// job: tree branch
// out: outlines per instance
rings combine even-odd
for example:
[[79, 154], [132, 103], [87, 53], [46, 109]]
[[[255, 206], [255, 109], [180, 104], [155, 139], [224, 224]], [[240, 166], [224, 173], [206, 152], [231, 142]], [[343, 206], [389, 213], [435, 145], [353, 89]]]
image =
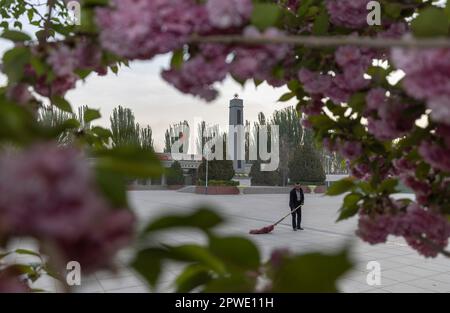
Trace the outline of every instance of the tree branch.
[[260, 36], [256, 37], [246, 37], [239, 35], [223, 35], [201, 36], [195, 35], [190, 38], [189, 42], [194, 43], [211, 43], [234, 44], [247, 44], [251, 45], [268, 44], [288, 44], [312, 47], [331, 47], [347, 45], [354, 46], [360, 46], [376, 48], [389, 48], [393, 47], [412, 48], [450, 48], [450, 39], [442, 37], [438, 38], [404, 38], [400, 39], [378, 38], [368, 37], [346, 36], [295, 36], [283, 35], [275, 37]]

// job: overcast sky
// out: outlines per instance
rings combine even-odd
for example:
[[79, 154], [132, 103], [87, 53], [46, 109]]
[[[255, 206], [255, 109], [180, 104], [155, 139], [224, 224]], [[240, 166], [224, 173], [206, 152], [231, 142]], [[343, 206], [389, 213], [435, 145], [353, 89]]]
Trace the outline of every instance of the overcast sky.
[[[209, 123], [219, 124], [224, 128], [228, 122], [228, 109], [229, 101], [236, 92], [244, 101], [244, 118], [251, 121], [255, 121], [259, 111], [269, 115], [275, 110], [296, 104], [294, 100], [286, 103], [277, 103], [277, 99], [288, 89], [282, 88], [276, 88], [263, 84], [256, 88], [253, 83], [247, 83], [244, 88], [230, 78], [217, 85], [220, 92], [219, 98], [211, 103], [207, 103], [200, 99], [181, 93], [163, 80], [160, 76], [161, 69], [165, 68], [169, 65], [170, 55], [164, 55], [147, 62], [131, 62], [130, 68], [122, 67], [117, 76], [111, 72], [106, 76], [101, 77], [94, 74], [87, 78], [85, 82], [80, 81], [76, 89], [68, 92], [66, 97], [72, 104], [74, 108], [84, 105], [101, 110], [102, 117], [97, 124], [107, 127], [110, 125], [109, 117], [115, 107], [119, 105], [131, 108], [134, 112], [137, 122], [143, 126], [149, 125], [153, 128], [156, 150], [161, 150], [164, 144], [164, 133], [170, 124], [184, 120], [192, 121], [196, 118], [202, 118]], [[0, 39], [0, 55], [6, 49], [10, 47], [6, 41]], [[0, 75], [0, 84], [5, 84], [5, 77]]]

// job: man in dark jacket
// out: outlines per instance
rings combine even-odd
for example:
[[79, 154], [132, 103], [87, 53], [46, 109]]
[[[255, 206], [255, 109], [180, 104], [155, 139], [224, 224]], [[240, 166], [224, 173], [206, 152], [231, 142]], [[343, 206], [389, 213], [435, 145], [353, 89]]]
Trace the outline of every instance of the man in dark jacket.
[[[302, 189], [300, 185], [300, 183], [296, 183], [294, 188], [291, 190], [290, 195], [290, 199], [289, 204], [291, 211], [295, 210], [299, 205], [303, 205], [304, 203], [304, 194]], [[301, 226], [301, 209], [300, 207], [297, 211], [292, 213], [292, 222], [293, 230], [295, 231], [304, 229]]]

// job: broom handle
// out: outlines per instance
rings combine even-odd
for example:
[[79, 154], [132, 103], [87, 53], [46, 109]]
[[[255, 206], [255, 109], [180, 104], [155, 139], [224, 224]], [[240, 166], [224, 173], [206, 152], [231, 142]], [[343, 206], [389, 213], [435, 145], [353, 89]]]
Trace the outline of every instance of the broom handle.
[[301, 208], [301, 205], [298, 206], [298, 207], [293, 210], [289, 213], [279, 220], [274, 224], [272, 225], [274, 226], [278, 225], [280, 223], [286, 218], [290, 215], [295, 212], [300, 208]]

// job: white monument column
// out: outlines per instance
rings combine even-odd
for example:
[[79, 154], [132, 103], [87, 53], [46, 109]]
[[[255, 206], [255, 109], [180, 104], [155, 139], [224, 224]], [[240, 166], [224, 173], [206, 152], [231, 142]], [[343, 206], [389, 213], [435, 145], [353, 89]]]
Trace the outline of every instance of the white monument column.
[[243, 104], [243, 100], [239, 98], [237, 93], [231, 101], [230, 99], [229, 112], [229, 119], [228, 146], [228, 150], [227, 154], [229, 159], [233, 160], [233, 166], [236, 173], [243, 173], [245, 170], [245, 134], [244, 125]]

